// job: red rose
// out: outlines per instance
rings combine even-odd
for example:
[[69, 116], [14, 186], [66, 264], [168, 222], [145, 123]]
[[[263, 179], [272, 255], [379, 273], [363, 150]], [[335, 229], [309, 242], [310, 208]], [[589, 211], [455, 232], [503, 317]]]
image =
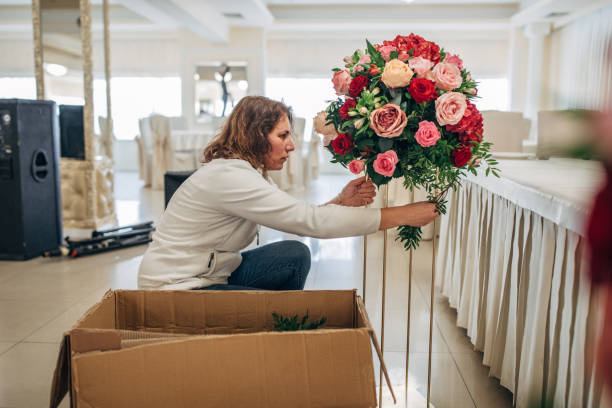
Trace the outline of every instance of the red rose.
[[597, 195], [594, 202], [589, 219], [587, 229], [587, 237], [589, 244], [591, 256], [590, 259], [590, 271], [593, 282], [597, 284], [612, 282], [612, 176], [612, 167], [607, 166], [606, 170], [607, 176], [607, 181], [605, 185]]
[[347, 98], [345, 102], [339, 110], [339, 114], [342, 119], [346, 120], [350, 119], [350, 116], [348, 115], [349, 111], [351, 108], [355, 108], [357, 104], [356, 103], [354, 99], [348, 98]]
[[456, 125], [446, 125], [446, 130], [451, 132], [458, 133], [459, 142], [466, 143], [472, 141], [476, 141], [480, 142], [482, 140], [483, 128], [483, 118], [475, 105], [468, 101], [467, 102], [467, 107], [463, 117]]
[[384, 41], [382, 45], [392, 45], [399, 49], [400, 54], [406, 53], [412, 49], [412, 57], [420, 56], [436, 63], [440, 62], [440, 49], [438, 45], [432, 42], [426, 40], [422, 37], [421, 37], [412, 33], [408, 36], [402, 36], [398, 35], [393, 41]]
[[371, 64], [370, 69], [369, 67], [368, 73], [373, 76], [380, 74], [380, 70], [377, 65]]
[[417, 103], [427, 102], [434, 99], [438, 96], [435, 86], [435, 82], [432, 81], [425, 78], [414, 78], [411, 82], [408, 88], [408, 92], [413, 98]]
[[468, 145], [463, 145], [451, 151], [451, 159], [455, 167], [463, 167], [468, 163], [471, 158], [471, 147]]
[[369, 80], [367, 76], [363, 75], [358, 75], [351, 81], [349, 89], [349, 94], [352, 98], [356, 98], [360, 96], [362, 92], [369, 84]]
[[344, 133], [340, 133], [331, 143], [335, 153], [342, 155], [342, 156], [351, 151], [354, 147], [353, 139], [350, 134]]
[[440, 47], [436, 44], [432, 42], [426, 41], [421, 43], [416, 46], [415, 50], [412, 54], [413, 57], [421, 56], [422, 57], [428, 59], [437, 64], [440, 60]]

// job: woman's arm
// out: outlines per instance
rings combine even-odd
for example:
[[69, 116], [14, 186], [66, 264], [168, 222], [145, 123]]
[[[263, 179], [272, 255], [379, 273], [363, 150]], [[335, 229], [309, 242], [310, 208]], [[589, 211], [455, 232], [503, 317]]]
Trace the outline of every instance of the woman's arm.
[[385, 208], [381, 208], [381, 217], [379, 230], [383, 230], [399, 226], [408, 225], [418, 227], [427, 225], [440, 215], [435, 212], [435, 204], [428, 202], [418, 202], [416, 203], [393, 207]]

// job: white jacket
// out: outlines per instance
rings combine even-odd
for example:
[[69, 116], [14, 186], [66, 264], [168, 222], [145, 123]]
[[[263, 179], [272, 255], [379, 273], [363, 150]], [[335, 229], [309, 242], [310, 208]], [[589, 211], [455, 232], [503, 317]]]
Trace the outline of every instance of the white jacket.
[[333, 205], [316, 206], [302, 201], [282, 191], [270, 183], [246, 161], [238, 159], [216, 159], [203, 166], [185, 181], [174, 194], [153, 236], [153, 241], [145, 254], [139, 269], [138, 284], [141, 289], [160, 289], [169, 290], [198, 288], [215, 284], [226, 283], [229, 276], [240, 264], [242, 259], [239, 252], [252, 242], [257, 232], [259, 224], [288, 233], [319, 238], [332, 238], [364, 235], [377, 231], [380, 223], [380, 209], [349, 207]]

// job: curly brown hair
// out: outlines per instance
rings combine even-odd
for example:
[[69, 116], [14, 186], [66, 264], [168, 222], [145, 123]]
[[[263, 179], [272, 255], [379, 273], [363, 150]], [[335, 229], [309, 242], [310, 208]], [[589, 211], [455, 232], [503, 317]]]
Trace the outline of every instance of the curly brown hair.
[[247, 161], [256, 169], [266, 171], [264, 158], [271, 148], [267, 138], [268, 134], [273, 130], [283, 115], [287, 115], [292, 128], [293, 125], [292, 110], [283, 103], [261, 96], [246, 96], [239, 101], [226, 121], [221, 131], [211, 143], [204, 149], [203, 158], [203, 164], [218, 158], [233, 159], [242, 159]]

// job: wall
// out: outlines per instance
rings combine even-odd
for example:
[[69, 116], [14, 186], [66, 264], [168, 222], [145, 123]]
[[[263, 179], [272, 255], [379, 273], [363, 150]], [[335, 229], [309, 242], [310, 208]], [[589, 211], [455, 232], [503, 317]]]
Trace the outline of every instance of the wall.
[[26, 33], [13, 36], [4, 33], [0, 37], [0, 55], [5, 56], [10, 56], [10, 58], [4, 57], [0, 59], [0, 76], [8, 77], [13, 76], [34, 76], [33, 38], [31, 33]]
[[[320, 32], [318, 33], [270, 34], [267, 41], [268, 67], [268, 75], [273, 76], [331, 76], [331, 68], [343, 66], [342, 58], [353, 53], [357, 49], [366, 49], [366, 37], [373, 43], [378, 43], [395, 38], [396, 33], [387, 32], [353, 33]], [[506, 77], [508, 72], [508, 36], [506, 31], [481, 32], [427, 33], [418, 33], [425, 38], [435, 42], [445, 49], [462, 57], [466, 66], [470, 69], [474, 77]]]

